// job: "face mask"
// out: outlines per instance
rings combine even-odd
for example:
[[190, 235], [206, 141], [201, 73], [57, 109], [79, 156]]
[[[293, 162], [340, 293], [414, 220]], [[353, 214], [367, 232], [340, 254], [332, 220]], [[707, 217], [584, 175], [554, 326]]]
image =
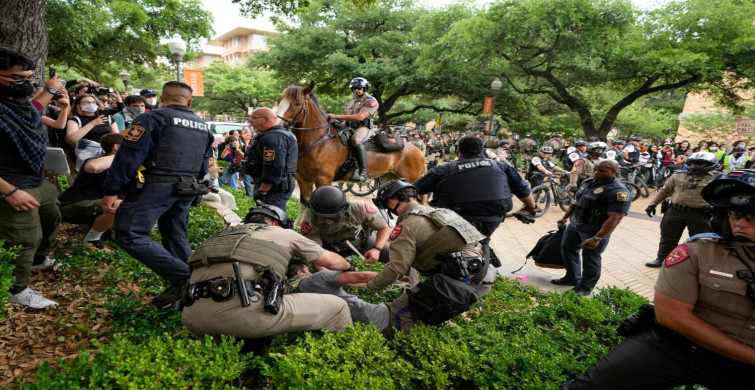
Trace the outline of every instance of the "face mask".
[[157, 103], [157, 99], [155, 98], [147, 98], [146, 101], [150, 106], [155, 106]]
[[711, 146], [710, 148], [709, 146], [709, 151], [712, 152], [714, 152], [718, 150], [718, 147], [715, 147]]
[[83, 112], [92, 113], [96, 112], [98, 108], [98, 105], [96, 104], [85, 104], [81, 106], [81, 109]]
[[735, 153], [732, 155], [736, 158], [738, 158], [742, 156], [742, 153]]
[[36, 87], [28, 80], [21, 83], [15, 83], [11, 82], [9, 86], [4, 86], [0, 85], [0, 96], [2, 96], [17, 99], [29, 97], [35, 93]]
[[141, 107], [126, 107], [126, 111], [130, 113], [132, 115], [137, 116], [142, 114], [145, 112], [145, 108]]

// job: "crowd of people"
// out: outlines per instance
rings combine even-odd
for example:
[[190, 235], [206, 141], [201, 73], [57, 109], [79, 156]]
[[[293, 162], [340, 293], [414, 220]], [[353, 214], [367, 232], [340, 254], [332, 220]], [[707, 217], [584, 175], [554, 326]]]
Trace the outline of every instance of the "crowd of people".
[[[654, 317], [583, 374], [563, 384], [562, 388], [666, 388], [693, 383], [737, 389], [751, 387], [755, 361], [753, 249], [755, 241], [755, 171], [745, 170], [750, 162], [746, 142], [734, 142], [727, 154], [714, 142], [700, 143], [695, 151], [686, 143], [657, 145], [635, 137], [609, 141], [594, 139], [566, 142], [557, 134], [540, 144], [528, 134], [518, 141], [501, 134], [398, 134], [436, 161], [457, 155], [457, 159], [432, 167], [413, 184], [405, 179], [390, 180], [379, 187], [372, 204], [349, 200], [338, 187], [322, 185], [312, 193], [297, 233], [285, 210], [294, 188], [298, 157], [297, 139], [269, 107], [253, 110], [248, 127], [228, 135], [217, 149], [208, 125], [191, 110], [192, 87], [180, 82], [167, 82], [159, 92], [146, 88], [137, 96], [124, 95], [86, 79], [73, 80], [71, 104], [61, 81], [51, 76], [39, 90], [32, 83], [35, 63], [22, 53], [0, 45], [0, 237], [6, 247], [19, 247], [9, 302], [39, 309], [57, 304], [29, 287], [32, 267], [50, 267], [49, 238], [60, 221], [91, 226], [83, 241], [97, 251], [105, 234], [128, 253], [160, 276], [168, 286], [151, 301], [155, 306], [180, 308], [183, 323], [195, 335], [228, 335], [257, 340], [285, 332], [308, 330], [342, 331], [355, 322], [373, 323], [381, 332], [408, 331], [418, 323], [439, 327], [469, 309], [492, 288], [500, 261], [490, 246], [491, 235], [510, 216], [523, 224], [535, 223], [536, 204], [530, 190], [541, 176], [570, 171], [575, 200], [556, 225], [564, 231], [561, 244], [566, 274], [552, 283], [572, 286], [571, 294], [589, 296], [600, 278], [601, 255], [632, 204], [631, 194], [618, 177], [626, 167], [645, 166], [673, 172], [645, 211], [652, 217], [659, 202], [669, 201], [662, 225], [658, 256], [650, 266], [663, 266], [656, 288]], [[186, 232], [190, 207], [210, 191], [216, 159], [226, 160], [226, 169], [216, 183], [234, 186], [234, 176], [240, 175], [247, 193], [257, 202], [240, 225], [224, 228], [191, 252]], [[354, 130], [349, 139], [357, 160], [351, 180], [369, 179], [364, 142], [374, 130], [370, 120], [378, 107], [364, 78], [355, 78], [349, 86], [355, 96], [343, 115], [329, 115]], [[66, 149], [73, 174], [68, 189], [58, 197], [57, 178], [44, 161], [53, 141]], [[343, 290], [347, 286], [379, 291], [398, 283], [405, 287], [399, 298], [381, 305], [367, 303]], [[379, 272], [360, 272], [345, 258], [354, 255], [383, 265]], [[678, 246], [681, 225], [703, 232]], [[157, 224], [163, 242], [153, 242], [148, 235]], [[419, 202], [428, 192], [435, 197], [430, 207]], [[514, 196], [524, 205], [512, 214]], [[718, 178], [719, 166], [727, 173]]]

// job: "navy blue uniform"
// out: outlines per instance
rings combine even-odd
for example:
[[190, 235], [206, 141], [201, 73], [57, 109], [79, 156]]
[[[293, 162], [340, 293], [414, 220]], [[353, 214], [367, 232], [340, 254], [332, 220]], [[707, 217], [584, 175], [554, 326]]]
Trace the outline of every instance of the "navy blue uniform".
[[492, 160], [479, 156], [465, 158], [432, 168], [427, 174], [414, 183], [421, 194], [433, 193], [433, 199], [431, 203], [434, 207], [447, 208], [456, 212], [476, 228], [486, 237], [481, 243], [487, 248], [489, 244], [490, 237], [513, 207], [512, 194], [520, 198], [530, 195], [530, 188], [514, 167], [503, 162]]
[[[190, 206], [196, 196], [174, 194], [174, 187], [178, 181], [192, 182], [206, 174], [214, 140], [208, 126], [185, 105], [170, 105], [161, 109], [148, 112], [137, 117], [129, 128], [109, 170], [104, 185], [106, 195], [117, 195], [122, 193], [139, 167], [144, 166], [145, 183], [143, 189], [127, 193], [117, 211], [113, 227], [116, 234], [116, 241], [125, 251], [173, 284], [187, 283], [190, 275], [187, 261], [191, 253], [187, 236], [187, 226]], [[162, 236], [162, 246], [149, 240], [149, 233], [156, 222]]]
[[257, 190], [263, 182], [274, 185], [266, 195], [262, 195], [260, 200], [265, 203], [286, 210], [286, 204], [295, 187], [295, 177], [298, 159], [298, 149], [296, 137], [289, 131], [283, 129], [279, 124], [257, 134], [247, 154], [248, 172], [252, 177]]
[[[608, 218], [608, 212], [620, 212], [626, 214], [631, 206], [631, 194], [621, 181], [614, 178], [599, 182], [591, 178], [583, 181], [578, 190], [570, 222], [563, 235], [561, 244], [566, 272], [565, 280], [576, 281], [577, 287], [590, 290], [594, 288], [600, 276], [601, 270], [601, 256], [607, 245], [610, 238], [610, 234], [604, 237], [594, 249], [582, 248], [581, 244], [584, 240], [595, 236]], [[580, 267], [579, 250], [582, 249], [582, 267]]]

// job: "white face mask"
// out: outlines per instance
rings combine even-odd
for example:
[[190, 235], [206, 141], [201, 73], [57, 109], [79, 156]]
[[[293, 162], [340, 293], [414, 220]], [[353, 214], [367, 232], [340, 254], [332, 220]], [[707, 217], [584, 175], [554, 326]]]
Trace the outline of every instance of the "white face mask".
[[98, 105], [96, 104], [85, 104], [81, 106], [81, 110], [88, 113], [93, 113], [97, 111], [98, 107]]
[[157, 99], [155, 98], [147, 98], [146, 100], [147, 104], [152, 105], [150, 106], [155, 106], [157, 103]]

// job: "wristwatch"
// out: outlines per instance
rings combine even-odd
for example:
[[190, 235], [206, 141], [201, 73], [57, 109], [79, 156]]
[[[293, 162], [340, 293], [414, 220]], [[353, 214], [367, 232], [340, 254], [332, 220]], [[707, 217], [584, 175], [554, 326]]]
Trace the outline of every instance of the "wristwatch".
[[54, 88], [50, 87], [51, 88], [46, 88], [45, 90], [50, 93], [50, 94], [55, 95], [58, 93], [58, 90]]
[[599, 242], [603, 239], [601, 237], [595, 236], [591, 238], [594, 240]]
[[374, 248], [372, 249], [377, 249], [378, 251], [382, 251], [383, 249], [383, 248], [376, 245], [372, 247]]

